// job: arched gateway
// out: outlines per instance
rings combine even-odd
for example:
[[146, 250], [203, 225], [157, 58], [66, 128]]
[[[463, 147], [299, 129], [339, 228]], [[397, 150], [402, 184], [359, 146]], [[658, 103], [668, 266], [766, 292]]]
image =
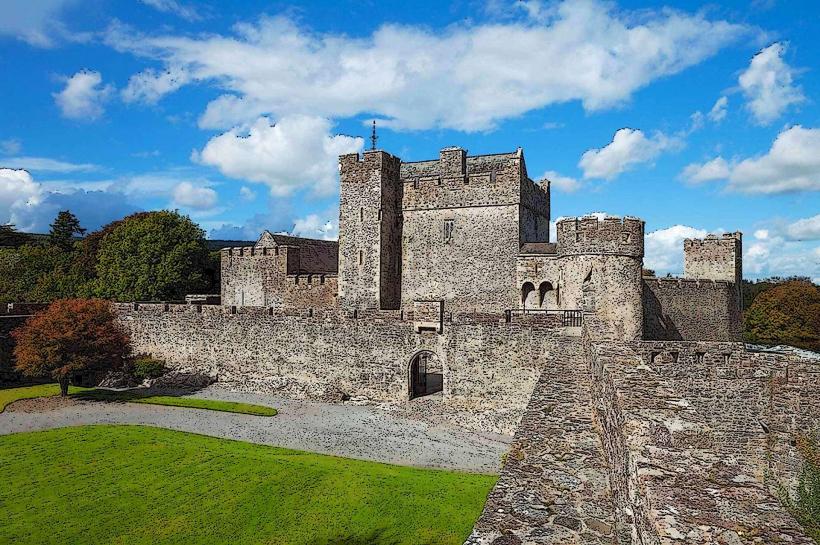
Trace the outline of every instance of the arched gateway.
[[425, 350], [415, 354], [411, 359], [409, 367], [409, 395], [410, 399], [427, 395], [442, 391], [443, 387], [443, 370], [438, 358], [433, 352]]

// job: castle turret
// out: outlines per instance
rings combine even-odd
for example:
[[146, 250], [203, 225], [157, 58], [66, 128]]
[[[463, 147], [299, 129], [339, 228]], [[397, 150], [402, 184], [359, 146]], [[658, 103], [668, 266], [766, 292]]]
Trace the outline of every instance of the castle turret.
[[400, 307], [401, 289], [401, 217], [402, 185], [400, 179], [401, 160], [383, 151], [365, 151], [362, 157], [357, 154], [344, 155], [340, 158], [339, 278], [339, 303], [342, 307], [395, 309]]
[[719, 237], [715, 235], [709, 235], [704, 239], [685, 239], [684, 244], [684, 277], [696, 279], [724, 280], [735, 283], [739, 286], [742, 279], [742, 233], [737, 232], [723, 234]]
[[567, 218], [557, 221], [557, 254], [560, 258], [564, 269], [565, 295], [579, 307], [596, 314], [610, 325], [612, 334], [619, 339], [641, 339], [643, 326], [643, 293], [641, 275], [644, 250], [644, 222], [637, 218], [628, 217], [624, 218], [585, 216], [580, 218]]

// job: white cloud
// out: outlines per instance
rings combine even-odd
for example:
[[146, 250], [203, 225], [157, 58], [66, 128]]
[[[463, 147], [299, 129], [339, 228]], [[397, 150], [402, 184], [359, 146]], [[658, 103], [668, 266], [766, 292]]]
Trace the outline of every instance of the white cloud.
[[172, 13], [188, 21], [195, 21], [203, 19], [197, 8], [191, 5], [182, 4], [175, 0], [139, 0], [144, 4], [164, 13]]
[[621, 128], [615, 133], [612, 141], [604, 147], [599, 149], [590, 149], [583, 154], [578, 165], [583, 171], [584, 178], [600, 178], [609, 180], [614, 178], [623, 172], [629, 170], [638, 164], [651, 161], [664, 151], [680, 147], [683, 143], [676, 137], [668, 137], [660, 132], [648, 139], [640, 129]]
[[66, 80], [66, 87], [60, 92], [53, 95], [64, 117], [72, 119], [85, 120], [89, 121], [99, 118], [104, 112], [104, 104], [108, 99], [113, 91], [113, 87], [109, 85], [102, 86], [102, 77], [99, 72], [83, 70], [75, 74]]
[[21, 169], [17, 170], [4, 168], [0, 168], [0, 224], [13, 223], [20, 229], [28, 229], [31, 225], [26, 222], [26, 209], [38, 205], [42, 198], [42, 188], [34, 180], [29, 172]]
[[709, 233], [705, 230], [683, 225], [675, 225], [668, 228], [656, 230], [647, 234], [645, 238], [645, 256], [644, 261], [645, 267], [654, 270], [659, 276], [670, 272], [674, 274], [683, 274], [683, 241], [687, 238], [703, 238]]
[[755, 231], [753, 235], [755, 239], [760, 240], [767, 240], [769, 237], [769, 230], [765, 229], [760, 229]]
[[757, 123], [764, 125], [770, 124], [782, 115], [789, 106], [803, 102], [805, 98], [800, 88], [793, 85], [795, 70], [783, 61], [783, 56], [787, 49], [787, 43], [774, 43], [757, 53], [752, 59], [749, 67], [739, 77], [739, 85], [747, 100], [747, 106]]
[[173, 203], [179, 206], [201, 210], [213, 208], [216, 204], [217, 200], [217, 194], [212, 188], [195, 185], [188, 181], [184, 181], [176, 185], [173, 190]]
[[550, 181], [550, 187], [553, 189], [557, 189], [564, 192], [574, 192], [581, 188], [581, 183], [575, 178], [564, 176], [555, 171], [547, 171], [542, 175], [541, 179], [546, 179]]
[[722, 179], [728, 179], [728, 190], [749, 193], [770, 194], [803, 191], [820, 191], [820, 129], [805, 128], [797, 125], [782, 131], [776, 138], [768, 152], [760, 156], [734, 161], [731, 165], [720, 157], [703, 164], [689, 164], [681, 175], [692, 182]]
[[146, 70], [130, 77], [128, 84], [121, 92], [122, 100], [128, 103], [133, 102], [156, 103], [163, 95], [176, 90], [186, 84], [189, 80], [188, 74], [184, 69], [177, 67], [171, 67], [161, 72], [151, 69]]
[[714, 122], [717, 123], [721, 121], [725, 118], [727, 114], [728, 104], [728, 98], [725, 96], [721, 96], [715, 103], [709, 113], [707, 114], [709, 119]]
[[256, 194], [253, 190], [246, 186], [242, 186], [240, 189], [239, 194], [242, 199], [246, 201], [252, 201], [256, 199]]
[[361, 138], [329, 134], [331, 123], [326, 119], [304, 116], [283, 117], [275, 126], [267, 117], [259, 118], [247, 131], [233, 130], [211, 139], [199, 154], [199, 160], [204, 164], [215, 166], [227, 176], [268, 184], [272, 195], [287, 195], [298, 189], [308, 187], [316, 194], [324, 195], [331, 194], [336, 190], [338, 177], [338, 155], [357, 152], [362, 148], [363, 143]]
[[797, 220], [786, 227], [786, 236], [792, 240], [820, 240], [820, 214], [811, 217]]
[[302, 218], [297, 218], [294, 222], [294, 226], [291, 232], [291, 235], [309, 238], [315, 238], [327, 240], [338, 240], [338, 225], [337, 221], [323, 218], [316, 214], [311, 214]]
[[698, 183], [715, 180], [726, 179], [730, 173], [730, 168], [728, 163], [721, 157], [719, 156], [702, 164], [694, 163], [687, 165], [682, 173], [682, 177], [686, 180], [692, 183]]
[[42, 47], [53, 47], [57, 41], [72, 37], [59, 20], [59, 16], [66, 7], [77, 2], [74, 0], [3, 0], [0, 4], [0, 36], [5, 35], [22, 40], [33, 46]]
[[22, 146], [19, 140], [15, 139], [8, 139], [0, 141], [0, 153], [8, 155], [13, 155], [17, 154], [22, 150]]
[[120, 50], [159, 60], [167, 67], [183, 68], [193, 81], [213, 81], [227, 93], [211, 102], [199, 122], [205, 128], [229, 128], [269, 114], [276, 118], [302, 113], [336, 119], [366, 113], [385, 119], [381, 125], [407, 129], [442, 127], [470, 131], [491, 129], [497, 122], [547, 105], [578, 100], [591, 112], [627, 102], [635, 91], [660, 78], [677, 73], [700, 62], [749, 32], [747, 27], [672, 10], [631, 12], [617, 10], [612, 3], [593, 0], [568, 0], [554, 6], [547, 20], [483, 24], [462, 24], [436, 33], [424, 27], [385, 25], [366, 38], [314, 33], [285, 19], [262, 17], [257, 23], [235, 25], [235, 36], [211, 35], [199, 37], [145, 36], [115, 23], [107, 32], [107, 43]]
[[757, 238], [753, 243], [746, 246], [744, 253], [744, 273], [749, 276], [760, 277], [778, 276], [783, 277], [796, 275], [814, 277], [820, 276], [820, 247], [813, 247], [805, 242], [795, 241], [781, 235], [769, 233], [765, 238]]
[[15, 169], [25, 169], [31, 171], [66, 172], [83, 172], [96, 170], [99, 168], [97, 165], [85, 163], [79, 164], [62, 161], [49, 158], [37, 157], [12, 157], [0, 158], [0, 166]]

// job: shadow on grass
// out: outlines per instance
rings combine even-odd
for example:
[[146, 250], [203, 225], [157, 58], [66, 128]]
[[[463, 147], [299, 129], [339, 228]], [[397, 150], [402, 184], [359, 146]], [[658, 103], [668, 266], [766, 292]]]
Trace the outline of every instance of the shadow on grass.
[[134, 388], [136, 389], [120, 390], [97, 389], [71, 394], [71, 397], [79, 400], [92, 401], [119, 402], [130, 402], [158, 396], [169, 397], [181, 397], [196, 393], [200, 389], [189, 389], [159, 390], [148, 388]]

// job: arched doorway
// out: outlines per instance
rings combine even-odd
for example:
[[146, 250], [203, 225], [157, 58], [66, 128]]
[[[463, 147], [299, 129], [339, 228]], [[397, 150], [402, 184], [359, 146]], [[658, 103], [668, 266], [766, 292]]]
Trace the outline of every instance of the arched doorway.
[[521, 307], [524, 309], [529, 309], [538, 308], [538, 294], [535, 290], [535, 287], [532, 282], [525, 282], [521, 289]]
[[430, 351], [420, 351], [414, 355], [410, 362], [409, 373], [409, 397], [411, 399], [436, 393], [442, 391], [443, 387], [443, 371], [440, 362], [434, 353]]
[[558, 298], [558, 289], [553, 287], [552, 282], [544, 281], [539, 286], [539, 304], [540, 308], [545, 309], [554, 310], [558, 308], [560, 302]]

